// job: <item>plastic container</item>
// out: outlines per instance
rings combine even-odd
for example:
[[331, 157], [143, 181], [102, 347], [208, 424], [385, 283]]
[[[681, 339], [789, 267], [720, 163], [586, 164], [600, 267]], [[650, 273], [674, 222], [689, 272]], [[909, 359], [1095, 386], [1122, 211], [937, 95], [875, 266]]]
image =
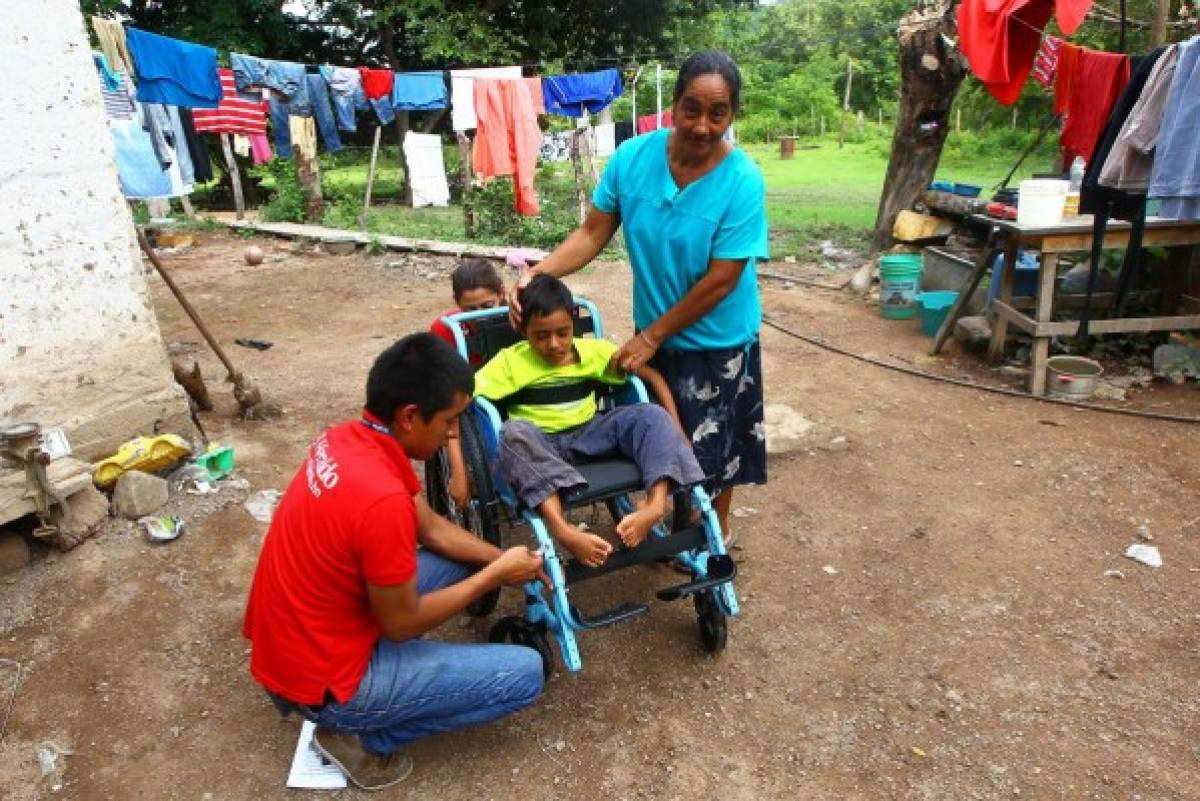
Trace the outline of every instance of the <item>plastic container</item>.
[[920, 308], [921, 281], [923, 270], [923, 260], [921, 254], [896, 254], [881, 257], [879, 270], [880, 276], [880, 308], [882, 316], [888, 319], [910, 319], [916, 316]]
[[1032, 179], [1020, 182], [1017, 223], [1024, 226], [1052, 226], [1062, 223], [1065, 201], [1069, 186], [1068, 181], [1057, 179]]
[[955, 183], [953, 186], [953, 193], [962, 196], [972, 198], [978, 197], [982, 191], [982, 186], [963, 183]]
[[[1034, 253], [1022, 249], [1018, 251], [1018, 255], [1015, 265], [1014, 279], [1012, 297], [1032, 297], [1036, 295], [1040, 268], [1039, 258]], [[993, 263], [987, 295], [987, 309], [990, 314], [993, 301], [998, 297], [1000, 281], [1000, 269], [1005, 255], [999, 253]]]
[[960, 295], [958, 291], [931, 291], [920, 293], [922, 333], [933, 338], [937, 333], [953, 305]]
[[205, 469], [211, 479], [215, 481], [227, 475], [233, 470], [235, 462], [235, 453], [232, 446], [226, 446], [212, 445], [203, 453], [194, 458], [195, 464]]
[[108, 488], [114, 485], [121, 475], [132, 470], [154, 473], [172, 466], [191, 453], [191, 445], [179, 435], [165, 434], [153, 437], [136, 437], [120, 446], [116, 454], [99, 462], [94, 466], [93, 475], [94, 484], [102, 488]]

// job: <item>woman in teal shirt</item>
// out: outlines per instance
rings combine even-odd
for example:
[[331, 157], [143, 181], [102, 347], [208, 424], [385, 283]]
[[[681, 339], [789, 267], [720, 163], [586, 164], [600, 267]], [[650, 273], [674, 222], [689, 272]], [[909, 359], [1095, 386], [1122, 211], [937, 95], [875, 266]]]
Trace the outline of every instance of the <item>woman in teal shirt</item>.
[[[739, 111], [741, 76], [734, 62], [723, 52], [709, 49], [692, 55], [680, 69], [673, 96], [673, 127], [626, 140], [613, 155], [594, 193], [592, 207], [584, 223], [532, 271], [563, 277], [591, 262], [622, 226], [633, 272], [633, 315], [637, 333], [624, 344], [615, 358], [628, 372], [648, 363], [666, 376], [697, 458], [708, 477], [726, 539], [730, 539], [728, 519], [734, 485], [766, 483], [761, 362], [758, 334], [762, 316], [754, 263], [768, 256], [764, 181], [754, 161], [723, 138]], [[519, 314], [515, 295], [528, 281], [528, 273], [510, 290], [509, 305]]]

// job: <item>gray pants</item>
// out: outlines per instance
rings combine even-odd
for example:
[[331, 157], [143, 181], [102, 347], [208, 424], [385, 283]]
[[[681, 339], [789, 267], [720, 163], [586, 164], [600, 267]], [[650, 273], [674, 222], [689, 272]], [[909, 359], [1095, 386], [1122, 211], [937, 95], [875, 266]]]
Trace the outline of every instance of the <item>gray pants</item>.
[[701, 482], [706, 478], [690, 447], [664, 408], [644, 403], [617, 408], [598, 415], [582, 427], [550, 435], [528, 421], [516, 419], [505, 422], [500, 435], [499, 461], [502, 472], [509, 485], [526, 506], [536, 509], [553, 494], [585, 485], [586, 481], [573, 464], [584, 461], [617, 457], [628, 458], [636, 463], [646, 489], [666, 478], [678, 486]]

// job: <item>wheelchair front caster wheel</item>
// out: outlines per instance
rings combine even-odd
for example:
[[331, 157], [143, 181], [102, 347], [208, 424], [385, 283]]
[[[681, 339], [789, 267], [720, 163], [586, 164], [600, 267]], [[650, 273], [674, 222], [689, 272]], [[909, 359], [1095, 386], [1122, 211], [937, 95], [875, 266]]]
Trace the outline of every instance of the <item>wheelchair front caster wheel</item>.
[[719, 605], [713, 590], [693, 594], [693, 600], [698, 619], [700, 636], [704, 649], [710, 653], [716, 653], [725, 649], [727, 642], [727, 626], [726, 615]]
[[490, 628], [488, 639], [492, 643], [507, 643], [531, 648], [538, 652], [542, 660], [544, 679], [550, 679], [554, 665], [552, 652], [544, 623], [533, 624], [523, 617], [509, 616], [501, 619]]

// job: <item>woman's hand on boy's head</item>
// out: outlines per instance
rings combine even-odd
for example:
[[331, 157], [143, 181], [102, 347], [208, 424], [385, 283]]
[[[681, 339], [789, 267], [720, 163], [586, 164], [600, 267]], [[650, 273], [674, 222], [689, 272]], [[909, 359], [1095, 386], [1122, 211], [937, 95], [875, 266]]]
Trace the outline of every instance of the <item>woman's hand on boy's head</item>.
[[520, 292], [528, 285], [536, 272], [536, 268], [529, 268], [521, 273], [517, 280], [508, 290], [507, 301], [510, 322], [515, 329], [521, 330], [522, 320], [519, 299]]

